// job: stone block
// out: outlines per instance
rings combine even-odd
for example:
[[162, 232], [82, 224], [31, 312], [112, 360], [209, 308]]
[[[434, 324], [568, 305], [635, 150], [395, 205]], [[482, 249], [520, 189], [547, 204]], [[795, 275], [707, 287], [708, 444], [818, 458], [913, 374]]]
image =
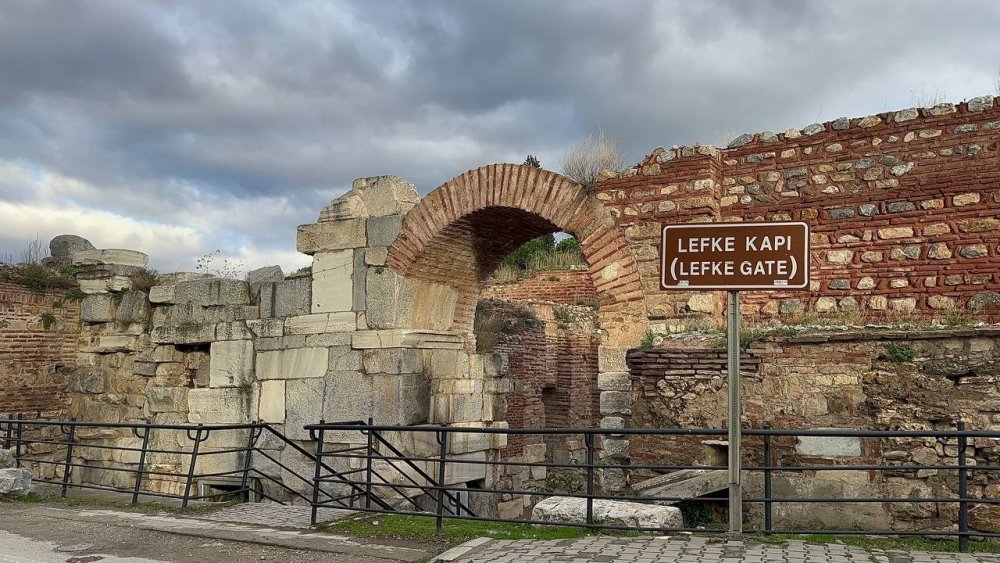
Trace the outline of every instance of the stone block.
[[353, 277], [354, 254], [353, 249], [318, 253], [314, 257], [312, 281], [312, 303], [311, 312], [316, 313], [352, 311], [353, 302]]
[[620, 439], [604, 438], [603, 443], [604, 457], [617, 458], [627, 458], [629, 454], [630, 441], [626, 439]]
[[265, 319], [258, 319], [245, 321], [247, 328], [255, 338], [276, 338], [284, 335], [284, 319], [267, 318]]
[[76, 235], [68, 234], [63, 235], [59, 235], [50, 240], [49, 244], [50, 256], [59, 265], [69, 264], [72, 259], [72, 255], [77, 252], [96, 249], [91, 242], [84, 238]]
[[213, 424], [230, 424], [243, 423], [249, 421], [249, 406], [252, 399], [246, 390], [230, 388], [220, 389], [207, 389], [191, 389], [188, 393], [188, 421], [192, 423]]
[[368, 246], [375, 247], [388, 247], [392, 245], [399, 233], [402, 227], [403, 215], [396, 214], [377, 217], [370, 217], [367, 222]]
[[282, 380], [269, 380], [260, 382], [260, 387], [258, 403], [258, 414], [257, 418], [260, 422], [269, 423], [284, 423], [286, 415], [286, 381]]
[[336, 332], [346, 332], [354, 330], [356, 326], [356, 314], [350, 310], [346, 312], [312, 314], [286, 318], [285, 324], [285, 335], [292, 335], [318, 334]]
[[120, 300], [116, 314], [116, 321], [123, 323], [135, 323], [144, 324], [149, 321], [151, 314], [151, 306], [146, 293], [139, 291], [126, 291], [120, 295]]
[[[656, 528], [683, 528], [684, 524], [680, 509], [675, 507], [663, 506], [629, 502], [598, 499], [593, 501], [592, 508], [594, 521], [609, 526]], [[548, 497], [534, 506], [532, 513], [532, 520], [537, 521], [559, 523], [585, 523], [587, 515], [587, 500], [583, 498], [569, 497]]]
[[303, 335], [288, 336], [273, 338], [258, 338], [255, 342], [255, 347], [258, 352], [293, 349], [306, 347], [306, 337]]
[[631, 384], [628, 372], [606, 372], [598, 374], [597, 384], [597, 388], [602, 391], [631, 391]]
[[405, 215], [419, 200], [415, 185], [397, 176], [379, 176], [356, 179], [353, 183], [351, 191], [360, 196], [367, 214], [372, 217], [379, 217], [389, 215]]
[[260, 318], [285, 317], [308, 314], [311, 310], [312, 286], [312, 280], [309, 276], [288, 279], [277, 283], [262, 283], [259, 290], [260, 308]]
[[318, 423], [323, 418], [324, 398], [326, 391], [326, 385], [324, 379], [297, 379], [285, 381], [285, 420], [287, 437], [294, 440], [305, 440], [309, 439], [308, 432], [304, 429], [305, 425]]
[[[430, 397], [430, 386], [428, 380], [420, 374], [402, 374], [398, 375], [371, 375], [373, 402], [379, 407], [372, 413], [377, 423], [404, 425], [424, 423], [429, 421]], [[481, 400], [478, 413], [474, 417], [456, 418], [455, 420], [477, 421], [481, 419]]]
[[72, 253], [71, 258], [72, 264], [76, 266], [111, 265], [118, 265], [140, 267], [145, 267], [148, 262], [148, 255], [138, 251], [122, 249], [90, 249], [76, 251]]
[[361, 355], [365, 373], [372, 374], [378, 373], [387, 374], [406, 374], [419, 373], [423, 371], [423, 365], [421, 351], [416, 349], [398, 348], [386, 348], [380, 349], [364, 350]]
[[[470, 369], [470, 356], [463, 350], [445, 350], [436, 349], [422, 351], [423, 361], [423, 372], [428, 376], [434, 378], [459, 378], [471, 376]], [[483, 368], [481, 359], [477, 358], [477, 367], [481, 373]]]
[[450, 396], [451, 407], [450, 407], [452, 422], [473, 422], [483, 420], [484, 412], [484, 403], [482, 393], [475, 393], [471, 394], [455, 394]]
[[126, 335], [101, 335], [82, 339], [82, 344], [79, 351], [86, 353], [107, 354], [121, 352], [135, 352], [138, 348], [138, 337]]
[[388, 247], [370, 247], [365, 250], [365, 264], [369, 266], [384, 266], [386, 262], [388, 254]]
[[253, 338], [253, 334], [248, 328], [245, 321], [236, 321], [232, 322], [221, 322], [216, 325], [216, 340], [248, 340]]
[[334, 371], [359, 371], [363, 368], [361, 359], [362, 355], [361, 351], [352, 349], [349, 345], [344, 346], [334, 346], [329, 349], [330, 353], [329, 370]]
[[91, 274], [84, 272], [77, 274], [77, 281], [81, 292], [87, 295], [101, 293], [123, 291], [131, 288], [131, 280], [128, 276], [99, 274]]
[[308, 347], [324, 347], [347, 346], [351, 346], [352, 340], [353, 332], [335, 332], [331, 333], [315, 334], [305, 336], [304, 346]]
[[250, 382], [253, 378], [254, 360], [254, 348], [252, 340], [236, 340], [212, 342], [210, 349], [211, 356], [209, 378], [209, 386], [213, 388], [234, 387], [239, 387]]
[[162, 387], [149, 385], [146, 391], [146, 397], [145, 410], [149, 413], [153, 414], [169, 412], [177, 413], [186, 411], [188, 407], [188, 403], [187, 398], [189, 389], [185, 387]]
[[30, 493], [32, 474], [30, 470], [25, 468], [5, 468], [0, 470], [0, 498], [9, 498], [22, 497]]
[[176, 285], [157, 285], [150, 288], [149, 297], [148, 295], [150, 303], [159, 304], [171, 304], [175, 303], [175, 297]]
[[[448, 456], [448, 462], [445, 469], [445, 485], [452, 485], [485, 479], [487, 466], [481, 462], [486, 461], [486, 453], [483, 451]], [[464, 461], [469, 463], [462, 463]]]
[[364, 311], [366, 307], [367, 284], [364, 282], [366, 269], [365, 255], [366, 249], [356, 249], [354, 252], [353, 277], [352, 279], [358, 282], [353, 284], [352, 307], [354, 311]]
[[208, 343], [213, 342], [216, 338], [216, 324], [184, 324], [186, 325], [168, 326], [160, 326], [154, 327], [151, 331], [151, 338], [153, 342], [160, 344], [187, 344]]
[[383, 329], [396, 328], [400, 326], [402, 319], [407, 319], [413, 306], [414, 298], [412, 284], [408, 284], [404, 278], [389, 268], [379, 267], [367, 268], [366, 279], [366, 319], [370, 328]]
[[297, 230], [296, 247], [298, 251], [308, 255], [312, 255], [323, 252], [366, 247], [366, 220], [362, 218], [354, 218], [335, 221], [300, 225]]
[[629, 393], [618, 391], [602, 391], [600, 394], [600, 414], [605, 415], [623, 414], [626, 415], [631, 414], [631, 397]]
[[625, 372], [629, 371], [626, 361], [626, 353], [629, 348], [617, 347], [600, 346], [598, 350], [598, 368], [599, 372]]
[[[345, 371], [343, 372], [332, 372], [325, 377], [325, 381], [327, 392], [323, 403], [322, 418], [327, 421], [336, 422], [366, 421], [370, 417], [376, 415], [374, 405], [373, 378], [357, 371]], [[380, 406], [380, 412], [388, 409]]]
[[277, 379], [288, 379], [319, 378], [324, 376], [328, 370], [329, 358], [329, 351], [325, 348], [300, 348], [294, 349], [258, 352], [256, 356], [256, 375], [258, 380]]
[[280, 282], [284, 281], [284, 274], [281, 267], [276, 265], [274, 266], [267, 266], [250, 271], [247, 275], [247, 282], [252, 285], [263, 282]]
[[799, 436], [795, 449], [799, 455], [827, 458], [861, 457], [861, 443], [860, 438], [856, 437], [803, 436]]
[[114, 302], [111, 295], [104, 293], [89, 294], [81, 301], [81, 321], [89, 323], [106, 323], [114, 320], [115, 316]]
[[230, 305], [250, 305], [249, 286], [246, 281], [226, 279], [202, 279], [178, 283], [175, 290], [175, 297], [176, 303], [189, 303], [204, 307]]

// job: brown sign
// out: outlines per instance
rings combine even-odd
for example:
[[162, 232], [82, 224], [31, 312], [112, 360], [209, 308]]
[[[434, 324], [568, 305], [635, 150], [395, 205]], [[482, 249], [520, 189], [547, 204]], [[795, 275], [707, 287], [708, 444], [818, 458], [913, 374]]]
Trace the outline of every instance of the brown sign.
[[759, 290], [776, 289], [801, 289], [809, 286], [809, 240], [808, 225], [801, 222], [783, 222], [779, 223], [716, 223], [669, 225], [663, 226], [661, 254], [661, 289]]

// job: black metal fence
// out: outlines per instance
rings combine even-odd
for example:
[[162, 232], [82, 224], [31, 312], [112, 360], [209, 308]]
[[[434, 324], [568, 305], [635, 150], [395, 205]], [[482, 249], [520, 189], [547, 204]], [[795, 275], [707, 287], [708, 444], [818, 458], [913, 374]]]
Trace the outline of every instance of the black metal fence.
[[[311, 444], [301, 445], [266, 424], [198, 425], [30, 420], [14, 416], [0, 419], [0, 445], [13, 451], [16, 463], [35, 468], [35, 480], [56, 486], [64, 497], [73, 487], [128, 495], [134, 504], [142, 497], [176, 498], [183, 507], [194, 501], [233, 499], [299, 503], [311, 506], [315, 523], [322, 508], [347, 508], [363, 512], [413, 514], [435, 517], [439, 530], [446, 518], [535, 523], [650, 532], [722, 532], [727, 493], [721, 486], [697, 495], [670, 495], [632, 488], [638, 480], [690, 469], [699, 474], [728, 467], [693, 458], [692, 445], [710, 443], [723, 448], [726, 429], [496, 429], [450, 426], [393, 426], [361, 421], [307, 425]], [[743, 430], [746, 532], [954, 537], [964, 551], [972, 538], [1000, 538], [996, 530], [970, 528], [970, 509], [1000, 504], [991, 491], [1000, 490], [1000, 431], [967, 430], [961, 422], [952, 430]], [[643, 526], [637, 521], [611, 522], [602, 515], [602, 502], [608, 500], [701, 507], [701, 515], [715, 513], [717, 525], [689, 521], [671, 526]], [[888, 526], [807, 527], [801, 515], [812, 514], [817, 522], [835, 522], [831, 510], [851, 514], [858, 505], [885, 515]], [[553, 496], [575, 498], [580, 510], [578, 522], [542, 522], [531, 517], [531, 507]], [[843, 487], [840, 494], [802, 494], [830, 471], [858, 475], [858, 490]], [[805, 440], [850, 439], [853, 450], [830, 456], [800, 448]], [[631, 462], [613, 456], [624, 440], [630, 440]], [[197, 491], [197, 484], [229, 480], [226, 488]], [[893, 494], [889, 482], [915, 484], [905, 495]], [[229, 456], [223, 464], [209, 461], [217, 456]], [[913, 448], [930, 453], [917, 459]]]
[[[376, 425], [369, 423], [323, 423], [307, 426], [317, 447], [314, 483], [318, 492], [333, 475], [327, 476], [319, 464], [355, 467], [348, 479], [357, 492], [353, 503], [361, 511], [430, 515], [436, 518], [438, 530], [448, 518], [579, 526], [592, 528], [658, 532], [692, 532], [725, 531], [720, 517], [718, 526], [647, 527], [630, 524], [611, 524], [595, 514], [595, 505], [604, 500], [662, 504], [687, 503], [715, 503], [720, 510], [728, 499], [726, 489], [697, 497], [641, 494], [620, 483], [607, 487], [622, 473], [654, 475], [686, 470], [727, 470], [727, 466], [644, 461], [634, 456], [631, 463], [600, 457], [607, 440], [637, 439], [717, 441], [728, 433], [721, 429], [499, 429], [440, 426], [406, 426]], [[954, 430], [924, 431], [804, 430], [744, 429], [744, 506], [752, 508], [746, 532], [763, 534], [794, 533], [956, 537], [962, 550], [968, 549], [970, 539], [1000, 537], [998, 533], [969, 528], [970, 506], [1000, 504], [1000, 499], [970, 495], [970, 482], [982, 490], [987, 483], [1000, 483], [1000, 467], [992, 456], [1000, 456], [1000, 432], [968, 430], [960, 422]], [[799, 496], [788, 492], [797, 485], [788, 483], [788, 475], [796, 475], [799, 490], [826, 471], [857, 473], [868, 491], [879, 491], [887, 475], [917, 483], [917, 472], [936, 472], [934, 489], [952, 495], [912, 493], [904, 497], [865, 493], [837, 496]], [[804, 527], [787, 508], [798, 507], [798, 513], [838, 510], [843, 511], [859, 505], [874, 505], [891, 521], [893, 511], [908, 507], [954, 507], [954, 519], [949, 521], [949, 511], [936, 510], [938, 516], [922, 521], [917, 516], [883, 529]], [[495, 436], [506, 438], [525, 436], [541, 443], [575, 441], [581, 445], [576, 457], [565, 460], [526, 461], [515, 455], [472, 458], [451, 448], [453, 442]], [[506, 498], [529, 497], [529, 506], [553, 496], [581, 499], [585, 507], [578, 522], [544, 522], [528, 516], [507, 517], [490, 509]], [[830, 458], [798, 452], [795, 445], [802, 438], [832, 438], [856, 440], [858, 454]], [[931, 442], [946, 450], [937, 463], [915, 463], [908, 456], [885, 459], [894, 443]], [[582, 477], [579, 489], [558, 489], [541, 479], [504, 479], [511, 474], [538, 471], [575, 471]], [[482, 471], [466, 471], [471, 475], [489, 477], [481, 487], [450, 475], [454, 467], [482, 467]], [[390, 437], [425, 445], [423, 454], [403, 453]], [[331, 432], [350, 446], [327, 450]], [[391, 510], [371, 503], [373, 497], [394, 500]], [[775, 481], [782, 482], [784, 493], [775, 494]], [[312, 503], [314, 510], [327, 504], [319, 498]], [[835, 521], [827, 512], [817, 520]], [[774, 525], [778, 510], [782, 526]], [[974, 448], [969, 440], [980, 441]]]
[[[132, 505], [145, 498], [178, 500], [185, 509], [191, 501], [242, 500], [267, 500], [284, 504], [289, 502], [314, 503], [312, 478], [301, 467], [313, 467], [314, 461], [311, 453], [266, 424], [195, 425], [189, 424], [104, 423], [26, 419], [20, 415], [0, 419], [0, 446], [13, 451], [16, 465], [34, 468], [33, 482], [57, 486], [63, 498], [71, 488], [131, 496]], [[337, 508], [351, 508], [347, 503], [320, 492], [318, 498]], [[332, 467], [324, 467], [330, 476], [338, 474]], [[194, 488], [201, 484], [201, 493]]]

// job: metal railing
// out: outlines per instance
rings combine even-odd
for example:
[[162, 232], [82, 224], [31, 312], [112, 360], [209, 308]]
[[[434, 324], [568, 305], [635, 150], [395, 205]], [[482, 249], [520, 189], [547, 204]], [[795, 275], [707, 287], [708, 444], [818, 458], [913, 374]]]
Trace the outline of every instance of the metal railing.
[[[603, 500], [664, 504], [707, 503], [721, 515], [727, 499], [724, 487], [700, 496], [642, 494], [629, 487], [640, 479], [683, 470], [726, 470], [725, 464], [696, 464], [691, 448], [709, 442], [718, 445], [728, 432], [722, 429], [510, 429], [423, 425], [417, 426], [375, 425], [372, 420], [306, 425], [311, 443], [303, 447], [266, 424], [197, 425], [189, 424], [107, 423], [27, 419], [13, 416], [0, 419], [0, 445], [12, 451], [17, 464], [34, 468], [34, 480], [56, 486], [63, 497], [73, 488], [107, 491], [128, 496], [134, 504], [142, 497], [178, 499], [180, 504], [221, 498], [258, 499], [309, 504], [314, 524], [321, 508], [345, 508], [363, 512], [411, 514], [434, 517], [439, 530], [447, 518], [576, 526], [598, 529], [658, 532], [724, 532], [728, 529], [690, 523], [670, 528], [608, 523], [594, 508]], [[752, 476], [743, 499], [749, 514], [747, 532], [767, 534], [792, 533], [953, 537], [965, 551], [974, 538], [998, 538], [1000, 533], [969, 528], [973, 505], [998, 505], [1000, 498], [983, 498], [989, 484], [1000, 484], [1000, 431], [967, 430], [960, 421], [954, 430], [844, 430], [747, 429], [742, 432], [744, 475]], [[933, 510], [936, 518], [923, 527], [915, 515], [882, 529], [804, 527], [792, 509], [803, 513], [872, 504], [885, 515], [907, 508]], [[545, 522], [499, 510], [500, 505], [525, 498], [527, 509], [552, 496], [582, 499], [582, 514], [577, 522]], [[856, 472], [867, 485], [857, 494], [803, 495], [804, 485], [828, 472]], [[851, 453], [830, 456], [799, 447], [802, 439], [852, 439]], [[925, 484], [905, 496], [886, 494], [888, 479]], [[633, 463], [604, 456], [616, 452], [613, 440], [630, 440]], [[218, 493], [194, 491], [196, 484], [230, 478], [233, 486]], [[916, 444], [935, 455], [918, 464], [906, 449]], [[221, 469], [206, 469], [210, 457], [234, 455]]]
[[[681, 470], [726, 470], [727, 466], [686, 463], [623, 462], [598, 458], [604, 439], [685, 440], [691, 444], [700, 439], [718, 440], [728, 433], [722, 429], [499, 429], [444, 426], [410, 426], [376, 425], [370, 422], [324, 423], [306, 426], [317, 443], [316, 460], [358, 468], [346, 477], [360, 490], [356, 497], [363, 501], [376, 490], [381, 498], [398, 497], [391, 509], [357, 501], [355, 510], [434, 516], [439, 531], [446, 518], [574, 526], [618, 530], [658, 532], [725, 532], [728, 528], [686, 525], [682, 527], [657, 528], [634, 525], [612, 525], [595, 517], [595, 502], [605, 500], [647, 503], [716, 503], [721, 507], [728, 500], [724, 489], [701, 497], [641, 495], [626, 487], [603, 487], [619, 471], [649, 475], [664, 474]], [[972, 439], [995, 441], [1000, 456], [1000, 432], [968, 430], [960, 422], [954, 430], [879, 431], [875, 430], [795, 430], [749, 429], [743, 431], [744, 474], [758, 477], [743, 499], [745, 506], [757, 509], [751, 515], [747, 533], [921, 536], [958, 538], [960, 550], [968, 550], [970, 538], [1000, 538], [999, 534], [969, 528], [970, 505], [1000, 505], [1000, 499], [972, 497], [968, 486], [974, 477], [978, 483], [1000, 483], [1000, 466], [973, 459], [967, 454]], [[795, 525], [794, 518], [782, 514], [782, 526], [775, 526], [775, 509], [807, 504], [818, 510], [872, 503], [885, 512], [908, 506], [957, 506], [955, 528], [919, 529], [919, 521], [899, 522], [898, 529], [808, 529]], [[829, 471], [860, 472], [876, 491], [883, 484], [879, 475], [888, 473], [918, 481], [913, 474], [918, 471], [936, 471], [940, 491], [952, 476], [956, 486], [953, 495], [800, 496], [774, 493], [775, 481], [794, 473], [807, 480]], [[510, 455], [471, 459], [449, 447], [455, 438], [475, 436], [530, 437], [536, 442], [577, 440], [581, 445], [575, 457], [567, 461], [526, 461]], [[578, 522], [552, 522], [485, 512], [477, 514], [463, 498], [492, 495], [492, 499], [530, 497], [532, 503], [553, 496], [585, 499], [586, 510]], [[932, 440], [955, 450], [954, 463], [919, 464], [905, 459], [884, 461], [880, 452], [894, 441]], [[538, 478], [533, 485], [504, 485], [503, 474], [534, 471], [576, 471], [583, 478], [578, 490], [556, 490]], [[827, 457], [798, 453], [793, 442], [803, 437], [857, 439], [858, 455], [849, 457]], [[422, 455], [404, 455], [399, 447], [390, 447], [388, 436], [433, 436], [435, 448], [426, 448]], [[492, 473], [491, 485], [475, 487], [447, 476], [455, 466], [484, 468], [478, 474]], [[332, 432], [357, 435], [346, 442], [351, 446], [324, 451], [323, 437]], [[327, 478], [317, 464], [314, 482], [318, 487]], [[325, 505], [320, 499], [312, 504], [314, 509]], [[430, 441], [407, 439], [407, 443]]]
[[[0, 445], [13, 451], [17, 467], [33, 467], [33, 481], [56, 486], [63, 498], [73, 488], [131, 496], [129, 501], [136, 505], [141, 497], [179, 500], [183, 509], [191, 502], [230, 499], [247, 500], [264, 499], [283, 504], [290, 502], [312, 503], [316, 501], [312, 477], [301, 473], [293, 465], [313, 466], [313, 455], [268, 425], [260, 423], [217, 425], [131, 423], [104, 423], [29, 419], [14, 415], [0, 419]], [[338, 508], [351, 507], [320, 490], [319, 498]], [[336, 470], [324, 465], [331, 482], [338, 479]], [[297, 458], [295, 465], [277, 454], [283, 448], [288, 456]], [[220, 492], [196, 492], [195, 486], [200, 484], [207, 491], [214, 485]], [[88, 478], [73, 478], [76, 472], [89, 472]], [[272, 440], [276, 445], [265, 449], [261, 442]], [[231, 456], [222, 462], [212, 463], [222, 456]], [[257, 465], [268, 465], [272, 471], [264, 471]]]

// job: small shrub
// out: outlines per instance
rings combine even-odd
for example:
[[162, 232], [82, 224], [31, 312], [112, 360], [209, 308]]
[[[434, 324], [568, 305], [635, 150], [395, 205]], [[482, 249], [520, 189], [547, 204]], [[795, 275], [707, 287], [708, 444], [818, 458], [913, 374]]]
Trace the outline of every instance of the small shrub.
[[540, 326], [539, 318], [528, 308], [498, 301], [488, 300], [478, 302], [474, 323], [474, 330], [478, 352], [492, 352], [498, 343], [505, 338], [520, 334], [527, 330]]
[[296, 270], [288, 277], [299, 277], [313, 274], [312, 273], [312, 265], [307, 265]]
[[131, 289], [144, 292], [148, 294], [150, 290], [153, 286], [157, 285], [159, 278], [158, 271], [151, 269], [144, 268], [130, 275]]
[[620, 150], [618, 143], [610, 138], [602, 130], [591, 134], [574, 146], [570, 148], [564, 156], [561, 169], [562, 174], [586, 188], [594, 187], [601, 172], [608, 171], [615, 173], [623, 171], [627, 166], [627, 159]]
[[745, 351], [748, 350], [754, 341], [758, 340], [762, 337], [767, 334], [766, 330], [756, 327], [741, 327], [740, 334], [740, 348]]
[[944, 322], [945, 325], [950, 328], [969, 328], [975, 325], [976, 321], [974, 318], [958, 311], [949, 311], [946, 316]]
[[206, 273], [220, 278], [241, 280], [245, 278], [246, 268], [242, 262], [221, 257], [221, 249], [216, 249], [215, 251], [208, 253], [197, 259], [195, 269], [199, 272]]
[[39, 317], [43, 324], [44, 329], [48, 330], [54, 326], [56, 322], [56, 317], [50, 312], [46, 312]]
[[904, 344], [899, 344], [892, 342], [894, 343], [889, 343], [884, 346], [884, 357], [892, 363], [907, 363], [913, 361], [917, 354], [916, 350], [911, 346]]
[[36, 263], [25, 263], [12, 266], [4, 266], [0, 272], [0, 279], [22, 286], [36, 293], [42, 293], [53, 289], [74, 287], [77, 283], [73, 279], [62, 275], [57, 271]]
[[638, 345], [639, 349], [650, 349], [654, 347], [654, 343], [655, 337], [654, 333], [650, 330], [651, 331], [647, 331]]
[[81, 301], [87, 296], [80, 288], [74, 288], [67, 292], [65, 298], [70, 301]]

